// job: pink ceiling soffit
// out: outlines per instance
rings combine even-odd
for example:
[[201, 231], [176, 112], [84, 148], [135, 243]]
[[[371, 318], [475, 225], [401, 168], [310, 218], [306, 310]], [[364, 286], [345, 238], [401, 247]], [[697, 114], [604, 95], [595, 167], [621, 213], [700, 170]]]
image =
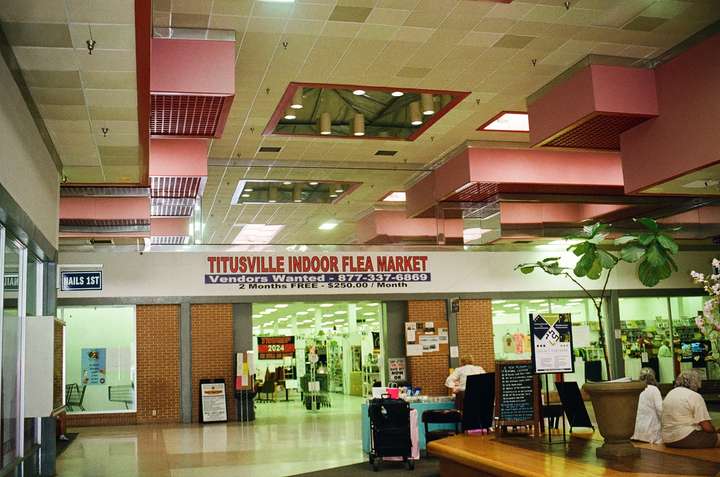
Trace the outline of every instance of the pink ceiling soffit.
[[150, 199], [146, 197], [61, 197], [59, 211], [61, 237], [88, 237], [101, 236], [124, 237], [150, 237]]
[[152, 45], [150, 84], [151, 98], [150, 127], [151, 137], [195, 137], [216, 138], [221, 137], [235, 93], [235, 41], [197, 40], [153, 38]]
[[537, 146], [578, 149], [588, 149], [618, 151], [620, 147], [620, 134], [658, 115], [658, 104], [654, 74], [653, 70], [647, 69], [600, 65], [592, 65], [582, 69], [566, 80], [554, 86], [548, 92], [528, 103], [530, 130], [530, 144]]
[[193, 198], [202, 195], [207, 178], [208, 170], [208, 139], [171, 139], [151, 139], [150, 146], [150, 170], [151, 193], [152, 197], [188, 197]]
[[720, 136], [718, 129], [720, 118], [720, 33], [692, 47], [672, 60], [657, 67], [655, 71], [658, 94], [658, 101], [661, 113], [659, 117], [623, 134], [621, 140], [626, 192], [637, 193], [653, 186], [720, 162]]
[[438, 234], [444, 235], [446, 243], [462, 243], [463, 231], [463, 221], [459, 219], [446, 220], [426, 219], [411, 219], [406, 217], [404, 211], [386, 211], [378, 210], [370, 213], [358, 222], [357, 237], [359, 243], [372, 244], [420, 242], [429, 243], [437, 243]]
[[469, 148], [461, 152], [406, 191], [406, 210], [409, 217], [426, 217], [433, 212], [434, 206], [443, 201], [462, 202], [484, 202], [501, 192], [510, 192], [568, 194], [590, 193], [600, 195], [620, 195], [623, 191], [623, 178], [619, 154], [613, 153], [554, 151], [537, 149], [491, 149]]
[[153, 217], [150, 221], [150, 232], [153, 237], [168, 236], [187, 236], [188, 234], [190, 222], [188, 218], [178, 217]]
[[720, 206], [706, 206], [657, 220], [660, 223], [678, 225], [703, 224], [720, 224]]
[[500, 221], [502, 226], [511, 226], [552, 223], [557, 224], [578, 224], [587, 220], [600, 220], [604, 217], [615, 212], [631, 208], [627, 205], [609, 204], [554, 203], [542, 203], [500, 202]]

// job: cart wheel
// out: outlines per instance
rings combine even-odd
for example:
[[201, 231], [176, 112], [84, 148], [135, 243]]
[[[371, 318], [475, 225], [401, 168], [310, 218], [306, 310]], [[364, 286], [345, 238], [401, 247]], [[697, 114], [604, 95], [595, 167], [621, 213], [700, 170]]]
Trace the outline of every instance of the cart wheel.
[[408, 470], [409, 470], [413, 471], [415, 467], [415, 462], [413, 459], [409, 459], [407, 460], [407, 464]]
[[378, 472], [379, 470], [379, 458], [372, 456], [371, 459], [371, 465], [374, 472]]

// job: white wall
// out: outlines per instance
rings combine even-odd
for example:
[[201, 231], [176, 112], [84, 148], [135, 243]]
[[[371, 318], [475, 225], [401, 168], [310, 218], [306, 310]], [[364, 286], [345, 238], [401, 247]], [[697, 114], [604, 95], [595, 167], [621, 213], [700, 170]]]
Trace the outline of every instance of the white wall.
[[[519, 263], [538, 260], [546, 257], [557, 256], [559, 252], [447, 252], [407, 253], [411, 255], [426, 255], [432, 282], [411, 283], [407, 288], [372, 288], [262, 289], [240, 289], [237, 284], [204, 284], [204, 276], [209, 272], [207, 254], [192, 252], [147, 252], [141, 255], [136, 252], [60, 253], [59, 265], [101, 264], [103, 272], [103, 291], [61, 292], [59, 298], [102, 297], [181, 297], [224, 296], [294, 296], [361, 295], [376, 297], [386, 295], [430, 293], [457, 294], [461, 293], [566, 290], [577, 290], [576, 286], [566, 278], [549, 276], [539, 272], [524, 276], [513, 268]], [[688, 277], [691, 270], [708, 270], [713, 254], [705, 252], [683, 252], [678, 258], [679, 271], [656, 288], [695, 288]], [[635, 266], [622, 263], [614, 273], [609, 287], [619, 289], [639, 289], [644, 288], [635, 276]], [[598, 281], [585, 281], [586, 286], [597, 289], [603, 284]], [[376, 255], [381, 253], [348, 253], [344, 255]], [[384, 254], [401, 254], [395, 250]], [[269, 255], [246, 253], [244, 255]]]
[[16, 84], [5, 62], [0, 60], [0, 183], [27, 214], [51, 244], [56, 248], [58, 241], [59, 174], [45, 146]]

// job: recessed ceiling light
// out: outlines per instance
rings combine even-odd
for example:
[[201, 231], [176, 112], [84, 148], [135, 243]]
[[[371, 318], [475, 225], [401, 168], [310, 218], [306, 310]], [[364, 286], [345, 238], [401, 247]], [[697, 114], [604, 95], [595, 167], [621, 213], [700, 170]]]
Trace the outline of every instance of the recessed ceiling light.
[[300, 203], [303, 201], [300, 199], [294, 199], [293, 202], [296, 203]]
[[376, 314], [373, 312], [367, 312], [362, 314], [365, 316], [373, 316]]
[[331, 313], [328, 313], [321, 315], [326, 318], [334, 317], [335, 316]]
[[316, 186], [320, 183], [316, 182], [309, 182], [309, 185], [312, 186]]
[[290, 185], [293, 183], [290, 181], [283, 181], [283, 183], [282, 181], [283, 185]]
[[325, 308], [334, 306], [333, 304], [329, 303], [324, 303], [319, 305], [320, 307]]
[[274, 307], [277, 308], [287, 308], [288, 306], [288, 304], [275, 304]]
[[362, 89], [357, 89], [353, 91], [353, 94], [358, 96], [365, 95], [366, 93], [366, 91]]
[[308, 308], [307, 311], [310, 312], [315, 311], [315, 308]]
[[344, 191], [345, 190], [341, 187], [339, 187], [335, 189], [335, 192], [339, 194], [339, 193], [343, 193]]
[[244, 193], [245, 194], [241, 194], [241, 197], [245, 198], [249, 198], [250, 196], [250, 194]]
[[337, 198], [338, 196], [338, 194], [332, 193], [334, 194], [329, 194], [329, 197], [332, 198]]
[[529, 125], [528, 114], [523, 112], [503, 112], [479, 128], [478, 130], [491, 131], [516, 132], [529, 132]]
[[339, 222], [332, 220], [322, 223], [319, 227], [320, 230], [332, 230], [338, 226]]
[[406, 193], [403, 191], [394, 191], [385, 196], [382, 200], [382, 201], [387, 202], [405, 202], [406, 200]]
[[290, 108], [288, 108], [284, 116], [284, 119], [289, 120], [293, 120], [297, 118], [297, 116], [294, 109]]
[[252, 188], [244, 188], [244, 191], [247, 192], [252, 192], [255, 190]]
[[308, 312], [306, 311], [300, 311], [296, 312], [296, 315], [305, 316], [303, 315], [308, 315]]
[[391, 96], [396, 97], [400, 97], [404, 95], [405, 94], [401, 91], [393, 91], [391, 94]]
[[377, 306], [380, 304], [376, 303], [369, 303], [366, 305], [371, 306]]
[[347, 311], [343, 310], [339, 310], [335, 312], [336, 315], [340, 315], [347, 314]]

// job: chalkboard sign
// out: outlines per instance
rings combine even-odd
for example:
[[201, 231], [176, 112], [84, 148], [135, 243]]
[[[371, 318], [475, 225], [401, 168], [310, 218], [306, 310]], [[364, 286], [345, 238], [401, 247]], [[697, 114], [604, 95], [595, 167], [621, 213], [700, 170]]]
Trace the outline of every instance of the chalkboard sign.
[[540, 418], [539, 405], [539, 383], [538, 378], [533, 371], [533, 363], [529, 360], [521, 361], [502, 361], [496, 362], [496, 381], [495, 385], [496, 393], [496, 406], [495, 404], [497, 422], [498, 426], [507, 426], [530, 425], [535, 426], [537, 433]]

